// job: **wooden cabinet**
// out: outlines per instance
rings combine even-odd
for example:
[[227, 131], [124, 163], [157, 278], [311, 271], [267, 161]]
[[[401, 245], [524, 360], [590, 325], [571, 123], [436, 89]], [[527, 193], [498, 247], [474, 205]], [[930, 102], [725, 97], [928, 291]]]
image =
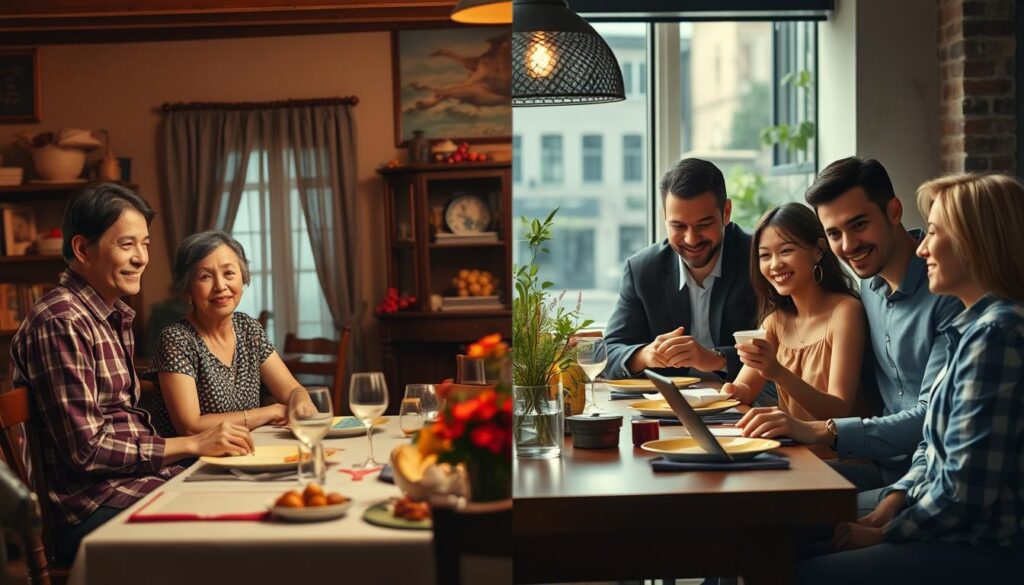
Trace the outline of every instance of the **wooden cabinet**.
[[[37, 235], [48, 233], [51, 229], [61, 227], [64, 209], [69, 199], [83, 184], [79, 183], [62, 183], [58, 184], [29, 184], [11, 187], [0, 187], [0, 205], [11, 205], [31, 208], [34, 214]], [[29, 285], [39, 284], [50, 285], [56, 284], [67, 265], [60, 254], [31, 254], [12, 256], [0, 256], [0, 284]], [[7, 380], [10, 356], [10, 341], [17, 329], [0, 329], [0, 380]], [[125, 300], [137, 311], [134, 326], [137, 340], [141, 338], [142, 316], [141, 293]]]
[[[378, 170], [384, 181], [388, 283], [402, 295], [416, 296], [416, 304], [395, 314], [380, 315], [384, 363], [393, 405], [400, 402], [406, 383], [436, 382], [455, 375], [455, 355], [464, 350], [467, 344], [495, 331], [508, 339], [511, 334], [511, 217], [511, 169], [508, 163], [471, 163], [463, 165], [418, 165]], [[458, 296], [458, 291], [451, 283], [461, 270], [487, 271], [496, 279], [490, 296], [497, 297], [486, 308], [454, 310], [447, 302], [444, 310], [436, 311], [438, 298]], [[446, 210], [452, 222], [461, 222], [455, 230], [465, 230], [465, 222], [478, 222], [461, 237], [449, 229], [445, 220]], [[485, 224], [480, 224], [481, 204], [491, 219]], [[468, 211], [457, 205], [466, 201]], [[454, 201], [459, 208], [448, 208]], [[478, 236], [482, 230], [490, 236]]]

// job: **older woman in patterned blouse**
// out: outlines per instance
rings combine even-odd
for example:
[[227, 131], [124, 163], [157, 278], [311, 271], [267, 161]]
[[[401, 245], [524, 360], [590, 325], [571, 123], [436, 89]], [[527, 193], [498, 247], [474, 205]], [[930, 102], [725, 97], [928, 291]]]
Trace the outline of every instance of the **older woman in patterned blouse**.
[[[290, 391], [300, 385], [289, 371], [258, 322], [244, 313], [236, 312], [245, 285], [250, 282], [248, 262], [243, 248], [233, 237], [221, 231], [208, 231], [188, 236], [178, 248], [173, 270], [173, 289], [192, 306], [192, 311], [180, 321], [166, 328], [162, 333], [150, 367], [144, 376], [157, 384], [157, 407], [154, 415], [156, 428], [165, 436], [189, 435], [201, 432], [224, 421], [230, 421], [252, 429], [268, 424], [284, 424], [287, 420], [286, 404]], [[260, 407], [260, 381], [267, 386], [278, 403]]]

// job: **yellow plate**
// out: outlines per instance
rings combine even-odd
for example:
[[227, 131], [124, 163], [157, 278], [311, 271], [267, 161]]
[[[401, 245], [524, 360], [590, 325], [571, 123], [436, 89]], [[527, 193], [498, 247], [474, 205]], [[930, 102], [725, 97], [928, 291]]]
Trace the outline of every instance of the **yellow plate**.
[[[265, 471], [280, 471], [297, 468], [298, 446], [258, 446], [252, 455], [219, 457], [205, 456], [199, 458], [204, 463], [218, 467], [239, 469], [250, 472]], [[325, 449], [325, 458], [329, 460], [331, 456]], [[287, 457], [292, 457], [293, 461], [286, 461]]]
[[[647, 451], [664, 455], [668, 460], [681, 462], [704, 461], [715, 458], [707, 452], [691, 437], [683, 437], [657, 440], [644, 443], [641, 448]], [[716, 437], [717, 441], [733, 459], [739, 461], [751, 459], [761, 453], [780, 447], [781, 443], [775, 440], [759, 438], [725, 437]]]
[[[631, 403], [628, 408], [636, 410], [641, 414], [646, 416], [675, 418], [676, 416], [665, 400], [644, 400]], [[730, 399], [715, 402], [699, 407], [694, 407], [694, 411], [699, 415], [707, 415], [719, 413], [739, 405], [739, 401]]]
[[[618, 380], [611, 380], [605, 381], [605, 384], [619, 392], [625, 392], [641, 394], [656, 389], [655, 385], [649, 379], [622, 379]], [[672, 377], [671, 380], [681, 389], [701, 381], [701, 379], [696, 377]]]

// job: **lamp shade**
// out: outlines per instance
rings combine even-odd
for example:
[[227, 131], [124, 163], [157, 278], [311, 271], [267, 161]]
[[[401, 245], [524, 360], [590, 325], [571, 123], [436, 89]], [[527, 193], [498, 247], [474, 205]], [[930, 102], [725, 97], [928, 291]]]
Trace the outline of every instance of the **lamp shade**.
[[571, 10], [564, 0], [513, 0], [512, 79], [512, 106], [572, 105], [613, 102], [625, 99], [623, 79], [617, 60], [605, 41], [589, 24]]
[[512, 20], [512, 0], [459, 0], [451, 14], [451, 19], [458, 22], [469, 24], [510, 24]]

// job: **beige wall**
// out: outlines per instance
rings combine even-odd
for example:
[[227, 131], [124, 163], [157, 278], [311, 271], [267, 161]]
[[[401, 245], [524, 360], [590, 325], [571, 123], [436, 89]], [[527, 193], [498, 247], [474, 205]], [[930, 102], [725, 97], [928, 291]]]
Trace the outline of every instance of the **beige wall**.
[[[356, 95], [361, 100], [354, 110], [356, 116], [361, 217], [359, 223], [359, 255], [363, 274], [363, 296], [371, 310], [386, 288], [381, 187], [374, 168], [397, 155], [393, 140], [390, 40], [389, 32], [265, 38], [41, 47], [43, 123], [29, 126], [0, 126], [0, 151], [18, 157], [8, 147], [15, 132], [25, 129], [37, 132], [67, 127], [109, 130], [115, 155], [132, 157], [132, 181], [160, 213], [163, 203], [158, 195], [157, 129], [160, 118], [157, 108], [164, 102], [193, 101], [252, 101]], [[147, 318], [149, 305], [166, 298], [170, 282], [169, 257], [160, 215], [152, 227], [153, 255], [142, 284]], [[367, 317], [369, 349], [378, 346], [373, 318]], [[371, 366], [377, 365], [377, 351], [368, 351]]]

